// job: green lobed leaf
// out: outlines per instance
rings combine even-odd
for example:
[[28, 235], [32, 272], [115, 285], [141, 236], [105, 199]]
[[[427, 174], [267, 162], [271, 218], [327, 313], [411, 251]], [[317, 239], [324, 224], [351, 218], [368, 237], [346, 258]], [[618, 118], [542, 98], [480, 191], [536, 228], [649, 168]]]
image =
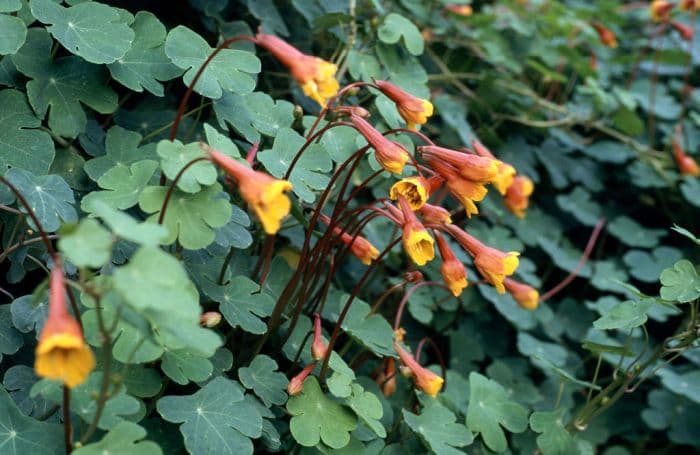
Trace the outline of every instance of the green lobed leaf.
[[182, 71], [175, 66], [165, 54], [164, 45], [167, 32], [165, 27], [152, 13], [145, 11], [140, 11], [136, 14], [134, 22], [131, 26], [135, 34], [134, 41], [125, 55], [113, 63], [109, 64], [108, 67], [113, 78], [133, 91], [141, 92], [145, 89], [156, 96], [163, 96], [164, 92], [161, 81], [166, 81], [178, 76]]
[[228, 123], [250, 143], [261, 141], [261, 135], [274, 137], [280, 129], [291, 127], [294, 120], [294, 105], [284, 100], [275, 100], [267, 94], [262, 92], [255, 92], [241, 95], [225, 92], [222, 97], [213, 102], [214, 110], [221, 128], [225, 128]]
[[470, 445], [473, 441], [473, 434], [462, 424], [456, 423], [456, 417], [449, 409], [432, 399], [421, 411], [421, 415], [415, 415], [404, 409], [402, 413], [406, 423], [420, 438], [431, 451], [437, 455], [455, 455], [465, 452], [456, 449]]
[[[255, 86], [255, 81], [251, 75], [259, 73], [261, 68], [259, 59], [250, 52], [240, 50], [222, 49], [206, 68], [195, 86], [194, 91], [208, 98], [220, 99], [224, 92], [232, 92], [238, 94], [251, 93]], [[183, 81], [188, 87], [197, 72], [204, 62], [214, 50], [199, 34], [184, 26], [177, 26], [168, 33], [165, 43], [165, 52], [175, 65], [186, 71], [183, 77]]]
[[[163, 172], [170, 180], [174, 180], [178, 174], [190, 161], [207, 156], [198, 142], [191, 143], [186, 145], [177, 140], [173, 141], [163, 140], [157, 144], [157, 153], [161, 159], [161, 165]], [[212, 162], [207, 160], [200, 161], [189, 167], [180, 177], [176, 186], [181, 190], [188, 193], [197, 193], [202, 189], [201, 185], [206, 186], [216, 183], [217, 172]]]
[[689, 261], [684, 259], [677, 262], [671, 267], [664, 269], [660, 276], [661, 286], [660, 294], [663, 299], [685, 303], [692, 301], [700, 297], [700, 277], [697, 272], [695, 266]]
[[99, 201], [94, 202], [94, 213], [103, 220], [108, 227], [118, 236], [126, 240], [145, 246], [155, 246], [165, 242], [168, 232], [165, 227], [155, 223], [145, 222], [140, 223], [130, 216], [125, 213], [110, 207]]
[[380, 438], [386, 438], [386, 430], [380, 421], [383, 415], [383, 411], [382, 404], [378, 397], [373, 393], [366, 390], [359, 384], [354, 383], [351, 387], [353, 393], [345, 400], [348, 405], [355, 413], [361, 421], [365, 424]]
[[0, 130], [0, 145], [3, 151], [0, 155], [0, 172], [4, 173], [8, 168], [15, 167], [21, 168], [29, 172], [40, 175], [47, 173], [54, 159], [55, 153], [54, 145], [49, 134], [36, 129], [41, 126], [41, 120], [35, 116], [24, 94], [16, 90], [8, 89], [0, 91], [0, 122], [3, 126]]
[[[294, 192], [303, 200], [310, 203], [314, 202], [317, 192], [326, 188], [330, 180], [327, 174], [332, 169], [332, 161], [324, 148], [315, 143], [306, 148], [291, 173], [288, 180], [292, 183]], [[258, 159], [273, 176], [281, 178], [285, 175], [295, 157], [305, 143], [305, 139], [293, 130], [288, 128], [281, 128], [275, 138], [272, 149], [263, 151], [258, 154]]]
[[87, 212], [95, 213], [98, 204], [103, 204], [116, 209], [127, 209], [137, 204], [139, 196], [151, 180], [158, 166], [157, 161], [145, 160], [133, 163], [129, 166], [117, 165], [111, 168], [96, 181], [103, 191], [93, 191], [81, 199], [81, 209]]
[[74, 451], [73, 454], [78, 455], [144, 455], [160, 455], [163, 453], [160, 447], [155, 442], [143, 440], [147, 435], [146, 429], [134, 423], [125, 421], [120, 423], [113, 428], [98, 442], [85, 445]]
[[659, 229], [649, 229], [645, 228], [629, 217], [623, 216], [619, 216], [609, 223], [607, 230], [625, 244], [633, 247], [650, 248], [655, 247], [658, 243], [660, 239], [666, 235], [666, 231]]
[[125, 23], [124, 18], [117, 9], [98, 2], [86, 2], [65, 8], [50, 0], [31, 0], [30, 4], [32, 13], [38, 20], [46, 24], [51, 24], [47, 29], [66, 49], [92, 63], [101, 64], [114, 62], [125, 55], [134, 40], [134, 31]]
[[213, 363], [199, 352], [188, 348], [184, 349], [166, 350], [162, 358], [161, 368], [165, 374], [175, 382], [182, 385], [186, 385], [191, 381], [200, 382], [210, 378], [213, 372]]
[[310, 375], [304, 382], [302, 392], [296, 396], [290, 397], [287, 403], [287, 410], [292, 416], [290, 423], [290, 431], [295, 440], [304, 447], [312, 447], [321, 442], [333, 449], [340, 449], [346, 446], [350, 441], [349, 432], [355, 429], [357, 422], [356, 418], [351, 411], [331, 400], [324, 395], [316, 378]]
[[16, 353], [23, 344], [23, 339], [21, 334], [13, 325], [13, 321], [11, 309], [8, 305], [0, 306], [0, 362], [4, 356], [3, 355]]
[[267, 294], [260, 292], [260, 286], [245, 276], [236, 276], [228, 284], [212, 289], [209, 297], [220, 303], [219, 310], [233, 328], [239, 327], [248, 332], [256, 334], [264, 334], [267, 330], [267, 324], [260, 319], [271, 314], [275, 301]]
[[170, 349], [190, 348], [208, 357], [212, 355], [221, 344], [221, 339], [213, 332], [199, 326], [200, 309], [197, 289], [189, 279], [182, 265], [172, 256], [155, 247], [141, 247], [134, 255], [128, 265], [117, 268], [113, 274], [114, 287], [128, 305], [147, 320], [153, 327], [157, 327], [160, 341]]
[[649, 253], [639, 250], [631, 250], [624, 254], [623, 260], [628, 267], [631, 275], [638, 280], [651, 283], [657, 282], [662, 271], [666, 268], [671, 267], [674, 263], [682, 258], [682, 252], [674, 247], [660, 246], [655, 248]]
[[527, 409], [516, 403], [509, 398], [507, 393], [500, 384], [475, 372], [469, 374], [470, 392], [470, 398], [466, 422], [467, 426], [472, 432], [481, 434], [485, 444], [490, 449], [497, 452], [504, 452], [507, 448], [507, 441], [502, 427], [513, 433], [521, 433], [527, 428], [528, 414]]
[[112, 113], [117, 109], [117, 94], [106, 83], [108, 73], [103, 67], [86, 63], [83, 59], [74, 56], [64, 57], [53, 60], [51, 56], [52, 38], [42, 29], [32, 29], [25, 44], [13, 57], [13, 61], [19, 71], [31, 78], [27, 85], [27, 93], [29, 101], [37, 114], [43, 118], [48, 114], [48, 124], [50, 129], [59, 136], [74, 138], [85, 131], [87, 119], [81, 103], [103, 114]]
[[23, 20], [20, 18], [4, 14], [0, 14], [0, 55], [13, 54], [24, 44], [27, 34], [27, 28]]
[[414, 55], [419, 55], [423, 53], [424, 47], [424, 43], [423, 38], [418, 28], [407, 18], [397, 13], [390, 13], [384, 20], [384, 21], [377, 31], [379, 39], [383, 42], [391, 44], [397, 43], [403, 37], [404, 43], [408, 51]]
[[282, 405], [286, 403], [287, 399], [287, 394], [285, 390], [288, 383], [287, 377], [282, 373], [277, 371], [278, 366], [274, 359], [264, 354], [260, 354], [253, 359], [248, 367], [243, 367], [238, 370], [239, 379], [244, 386], [248, 389], [252, 389], [257, 396], [261, 399], [266, 406], [275, 405]]
[[[179, 190], [174, 191], [171, 198], [162, 224], [168, 228], [169, 234], [165, 242], [170, 243], [177, 239], [184, 248], [194, 250], [206, 247], [214, 241], [216, 236], [214, 230], [225, 225], [231, 217], [231, 206], [226, 199], [221, 198], [222, 186], [216, 183], [195, 194], [186, 193]], [[147, 213], [154, 213], [148, 220], [156, 221], [160, 214], [168, 189], [160, 186], [148, 186], [141, 194], [139, 198], [139, 206]]]
[[24, 455], [28, 454], [45, 455], [59, 455], [64, 453], [63, 436], [63, 429], [62, 425], [41, 422], [22, 414], [4, 389], [0, 387], [0, 452], [9, 455]]
[[116, 166], [129, 166], [137, 162], [144, 160], [157, 160], [156, 149], [155, 144], [148, 144], [143, 146], [139, 146], [142, 140], [142, 136], [138, 133], [123, 128], [119, 126], [114, 126], [108, 130], [105, 139], [105, 154], [97, 157], [86, 162], [85, 167], [85, 171], [92, 180], [98, 182], [100, 178], [108, 171]]
[[59, 248], [68, 260], [75, 265], [79, 267], [87, 267], [98, 268], [105, 264], [111, 258], [112, 242], [112, 237], [108, 231], [104, 228], [95, 219], [83, 219], [78, 225], [72, 228], [68, 227], [62, 230], [61, 237], [58, 242]]
[[[50, 232], [56, 231], [62, 222], [76, 223], [79, 217], [74, 207], [74, 196], [72, 191], [62, 178], [56, 175], [50, 175], [38, 177], [30, 172], [19, 168], [12, 168], [4, 175], [17, 189], [24, 197], [44, 229]], [[33, 227], [33, 220], [28, 221]], [[19, 209], [24, 211], [23, 206]]]
[[185, 441], [185, 445], [190, 453], [207, 453], [227, 455], [253, 454], [253, 445], [250, 438], [257, 438], [261, 436], [262, 428], [262, 417], [256, 408], [244, 400], [243, 389], [237, 382], [218, 376], [192, 395], [166, 396], [158, 400], [156, 408], [161, 416], [169, 422], [182, 423], [180, 429]]
[[662, 383], [668, 390], [686, 397], [693, 402], [700, 404], [700, 371], [696, 370], [681, 374], [677, 373], [670, 368], [665, 368], [658, 371], [657, 374], [661, 379]]
[[562, 408], [558, 410], [550, 412], [534, 412], [529, 419], [532, 430], [540, 434], [537, 438], [537, 444], [544, 455], [567, 455], [576, 451], [574, 439], [564, 426], [563, 418], [566, 410]]

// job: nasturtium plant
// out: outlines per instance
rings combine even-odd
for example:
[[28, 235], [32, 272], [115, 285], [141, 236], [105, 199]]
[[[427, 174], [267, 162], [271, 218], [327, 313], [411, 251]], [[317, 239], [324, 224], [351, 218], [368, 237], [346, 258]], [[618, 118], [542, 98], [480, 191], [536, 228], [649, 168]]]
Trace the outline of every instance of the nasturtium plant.
[[698, 452], [700, 441], [695, 424], [700, 416], [700, 106], [699, 1], [461, 0], [419, 1], [189, 0], [177, 3], [100, 0], [0, 0], [0, 454], [288, 454], [500, 453], [553, 455]]

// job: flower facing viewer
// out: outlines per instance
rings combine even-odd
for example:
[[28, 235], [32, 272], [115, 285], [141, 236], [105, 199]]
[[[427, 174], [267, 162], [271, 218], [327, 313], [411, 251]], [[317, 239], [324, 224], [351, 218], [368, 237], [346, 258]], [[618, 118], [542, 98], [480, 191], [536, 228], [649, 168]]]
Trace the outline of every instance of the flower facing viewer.
[[256, 171], [230, 157], [206, 146], [205, 150], [209, 155], [213, 162], [223, 169], [227, 174], [236, 180], [241, 196], [253, 209], [262, 224], [266, 234], [275, 234], [280, 228], [282, 219], [290, 213], [292, 203], [286, 193], [292, 190], [292, 184], [285, 180], [276, 179], [263, 172]]
[[300, 85], [304, 93], [324, 108], [329, 98], [333, 97], [338, 92], [339, 84], [335, 77], [337, 65], [317, 57], [305, 54], [278, 37], [271, 35], [260, 33], [256, 36], [256, 43], [264, 48], [288, 68], [291, 74]]
[[416, 211], [423, 207], [430, 195], [428, 182], [423, 177], [408, 177], [397, 182], [390, 188], [390, 198], [393, 200], [397, 200], [400, 195], [406, 198], [412, 210]]
[[73, 388], [83, 383], [95, 366], [95, 360], [92, 351], [86, 344], [80, 327], [76, 320], [68, 313], [66, 306], [63, 273], [62, 265], [57, 261], [50, 274], [48, 318], [41, 332], [35, 352], [35, 371], [38, 376], [61, 381], [69, 388]]
[[435, 255], [434, 246], [434, 240], [410, 208], [409, 204], [403, 196], [399, 196], [399, 202], [404, 219], [403, 230], [403, 245], [406, 252], [416, 265], [422, 266], [433, 259]]

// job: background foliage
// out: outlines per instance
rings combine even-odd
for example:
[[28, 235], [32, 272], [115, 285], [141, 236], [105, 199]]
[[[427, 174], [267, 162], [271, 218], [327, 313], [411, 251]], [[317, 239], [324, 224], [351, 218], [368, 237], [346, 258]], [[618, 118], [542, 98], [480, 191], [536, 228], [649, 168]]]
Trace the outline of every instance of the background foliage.
[[[700, 358], [695, 350], [700, 286], [698, 270], [700, 179], [679, 174], [671, 150], [681, 124], [680, 145], [695, 157], [700, 146], [699, 36], [685, 41], [674, 28], [650, 22], [648, 4], [622, 5], [615, 1], [474, 1], [472, 15], [451, 13], [444, 1], [194, 0], [179, 3], [0, 0], [0, 173], [21, 192], [66, 259], [66, 271], [76, 284], [85, 335], [99, 359], [88, 381], [73, 391], [70, 411], [78, 453], [244, 453], [278, 451], [301, 453], [528, 453], [638, 453], [688, 450], [700, 447]], [[266, 238], [208, 161], [196, 164], [180, 180], [161, 227], [157, 223], [166, 190], [159, 178], [173, 179], [187, 162], [200, 155], [199, 140], [237, 158], [258, 141], [260, 167], [278, 178], [285, 174], [318, 110], [278, 62], [248, 42], [236, 43], [214, 59], [197, 85], [175, 141], [166, 140], [181, 97], [200, 65], [223, 39], [262, 27], [309, 53], [338, 62], [340, 84], [382, 77], [434, 103], [437, 113], [422, 130], [439, 144], [458, 149], [478, 137], [499, 157], [535, 181], [536, 190], [524, 221], [507, 212], [498, 197], [490, 194], [470, 221], [456, 210], [453, 220], [490, 246], [523, 252], [518, 277], [545, 292], [575, 270], [592, 230], [606, 224], [575, 281], [530, 313], [469, 275], [472, 284], [459, 299], [449, 298], [442, 289], [425, 287], [411, 296], [403, 322], [409, 345], [431, 336], [445, 360], [447, 386], [436, 399], [412, 390], [410, 382], [399, 377], [397, 393], [385, 398], [375, 382], [383, 356], [393, 356], [391, 323], [401, 296], [394, 293], [378, 314], [370, 309], [386, 289], [400, 282], [409, 265], [399, 246], [383, 261], [342, 324], [341, 342], [324, 383], [311, 376], [300, 395], [287, 398], [287, 382], [309, 358], [310, 315], [302, 315], [284, 346], [276, 332], [261, 354], [253, 350], [297, 262], [306, 220], [302, 202], [314, 202], [337, 166], [364, 143], [352, 128], [334, 128], [308, 149], [291, 175], [296, 210], [278, 236], [269, 273], [261, 288], [256, 266]], [[5, 186], [0, 187], [1, 262], [4, 298], [0, 310], [0, 453], [64, 453], [60, 384], [36, 378], [32, 369], [37, 336], [46, 318], [46, 268], [52, 265], [33, 224]], [[329, 332], [365, 266], [351, 258], [340, 265], [322, 311], [324, 326]], [[390, 129], [403, 125], [391, 100], [360, 90], [345, 101], [371, 110], [373, 123]], [[387, 246], [393, 235], [385, 220], [369, 223], [363, 234], [376, 245]], [[385, 175], [358, 196], [358, 202], [384, 198], [394, 178]], [[591, 25], [598, 20], [617, 35], [619, 48], [606, 48]], [[213, 330], [198, 325], [202, 310], [220, 311], [225, 321]], [[378, 168], [365, 160], [352, 180], [358, 183]], [[105, 340], [99, 329], [95, 293], [111, 337]], [[674, 10], [672, 18], [694, 28], [695, 15]], [[439, 358], [428, 349], [421, 360], [439, 371]], [[440, 279], [438, 264], [421, 269], [428, 279]]]

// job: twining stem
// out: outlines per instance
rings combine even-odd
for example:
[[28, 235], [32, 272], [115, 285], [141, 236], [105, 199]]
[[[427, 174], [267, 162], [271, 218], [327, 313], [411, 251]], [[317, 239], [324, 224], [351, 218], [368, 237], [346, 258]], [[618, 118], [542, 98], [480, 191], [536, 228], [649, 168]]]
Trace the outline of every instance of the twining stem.
[[217, 54], [228, 47], [235, 42], [245, 40], [256, 43], [256, 39], [254, 37], [242, 36], [235, 36], [225, 40], [211, 53], [200, 67], [188, 87], [179, 105], [177, 114], [173, 123], [169, 137], [169, 140], [172, 141], [176, 138], [180, 122], [185, 112], [186, 107], [193, 90], [200, 78], [206, 68]]
[[433, 286], [445, 288], [448, 292], [452, 292], [442, 283], [433, 281], [424, 281], [416, 284], [407, 290], [401, 300], [395, 316], [393, 329], [396, 331], [400, 328], [401, 321], [404, 309], [406, 304], [414, 292], [421, 288], [425, 286]]
[[600, 217], [590, 237], [583, 253], [575, 269], [563, 280], [553, 288], [546, 292], [540, 297], [539, 302], [543, 302], [553, 297], [571, 283], [578, 275], [578, 274], [585, 265], [595, 245], [599, 235], [606, 222], [605, 218]]
[[195, 164], [201, 161], [206, 161], [210, 159], [207, 157], [199, 157], [192, 160], [185, 165], [177, 174], [171, 183], [167, 190], [161, 209], [158, 220], [158, 224], [162, 225], [164, 220], [166, 211], [170, 200], [177, 184], [184, 173], [184, 172]]
[[355, 87], [366, 86], [371, 86], [377, 88], [374, 84], [366, 82], [355, 82], [345, 86], [336, 93], [333, 97], [329, 99], [326, 105], [320, 112], [312, 125], [309, 129], [306, 136], [307, 140], [309, 140], [321, 120], [328, 112], [330, 107], [333, 106], [338, 99], [349, 90]]
[[390, 243], [380, 254], [370, 266], [368, 266], [364, 273], [352, 291], [339, 316], [332, 333], [327, 346], [327, 351], [323, 361], [322, 367], [318, 380], [323, 381], [328, 368], [328, 364], [333, 347], [338, 338], [341, 326], [348, 312], [353, 301], [357, 296], [365, 283], [370, 274], [376, 266], [393, 248], [396, 245], [401, 241], [401, 237], [399, 236]]

